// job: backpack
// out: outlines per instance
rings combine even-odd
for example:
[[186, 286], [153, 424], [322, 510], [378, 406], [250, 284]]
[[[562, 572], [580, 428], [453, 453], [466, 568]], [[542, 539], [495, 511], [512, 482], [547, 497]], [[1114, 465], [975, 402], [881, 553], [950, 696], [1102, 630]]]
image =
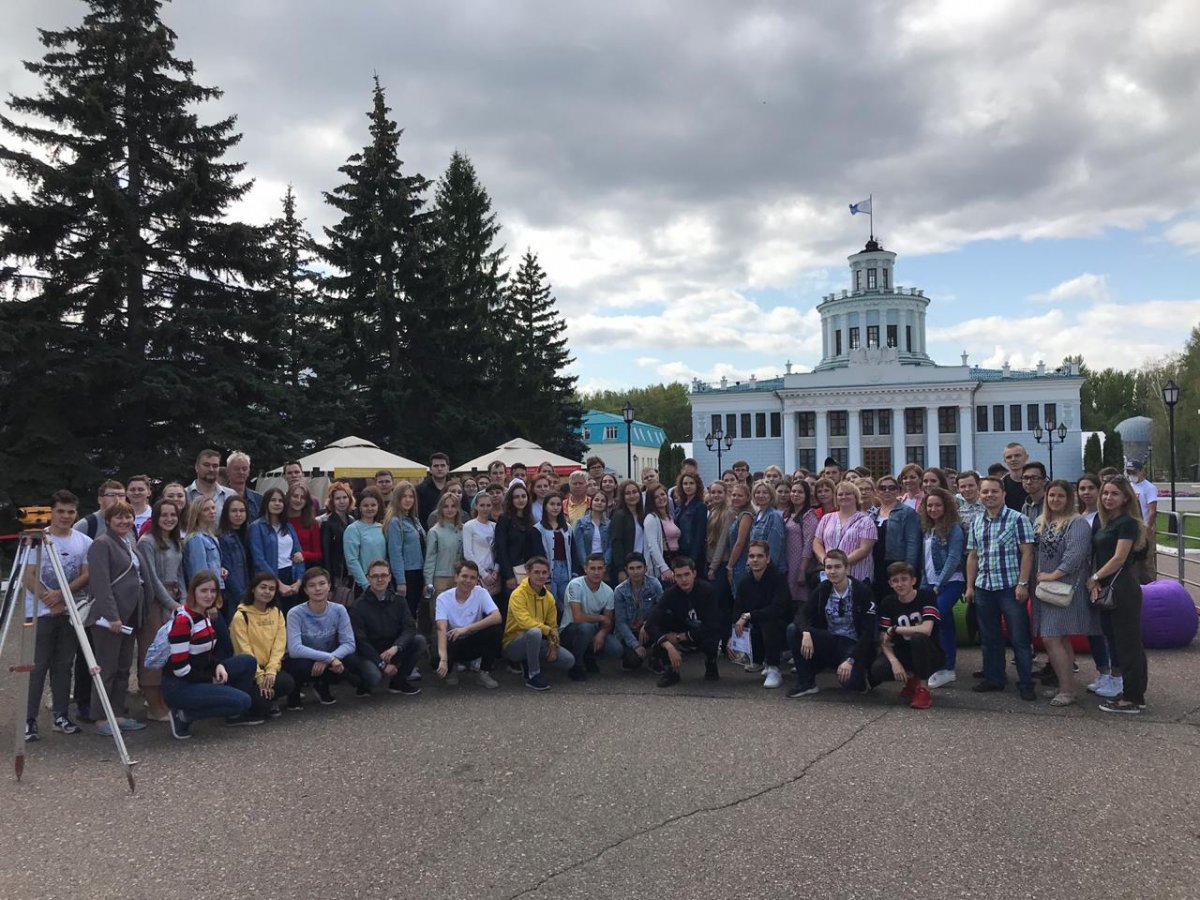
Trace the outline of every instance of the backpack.
[[169, 633], [174, 621], [173, 617], [159, 628], [146, 652], [144, 666], [149, 669], [162, 669], [167, 663], [171, 655], [169, 637]]

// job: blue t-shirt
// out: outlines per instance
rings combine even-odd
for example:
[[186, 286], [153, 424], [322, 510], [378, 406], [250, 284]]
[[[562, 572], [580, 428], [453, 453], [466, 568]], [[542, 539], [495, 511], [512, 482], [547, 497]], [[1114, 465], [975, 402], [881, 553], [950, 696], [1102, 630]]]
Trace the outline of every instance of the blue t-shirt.
[[857, 641], [858, 637], [854, 617], [853, 601], [852, 594], [853, 588], [852, 583], [848, 582], [844, 594], [838, 595], [836, 590], [831, 590], [830, 596], [826, 602], [825, 611], [828, 628], [830, 632], [836, 635]]

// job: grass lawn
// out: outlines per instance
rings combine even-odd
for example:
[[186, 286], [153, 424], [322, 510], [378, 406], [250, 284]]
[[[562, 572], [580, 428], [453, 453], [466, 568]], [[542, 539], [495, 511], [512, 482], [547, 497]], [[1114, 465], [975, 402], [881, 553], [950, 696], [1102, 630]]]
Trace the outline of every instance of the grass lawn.
[[[1183, 520], [1186, 549], [1200, 549], [1200, 514], [1189, 514], [1184, 516], [1181, 512], [1180, 516]], [[1167, 535], [1170, 524], [1170, 513], [1159, 511], [1157, 518], [1158, 546], [1174, 546], [1176, 539], [1173, 534]]]

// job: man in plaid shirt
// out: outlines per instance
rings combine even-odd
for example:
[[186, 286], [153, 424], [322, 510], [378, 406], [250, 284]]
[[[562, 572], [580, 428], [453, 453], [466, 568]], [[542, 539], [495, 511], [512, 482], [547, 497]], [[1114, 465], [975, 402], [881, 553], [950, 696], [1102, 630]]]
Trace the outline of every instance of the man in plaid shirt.
[[980, 481], [980, 497], [986, 513], [972, 523], [968, 534], [966, 572], [966, 601], [975, 603], [983, 652], [983, 680], [972, 689], [977, 692], [1001, 691], [1006, 685], [1004, 649], [1001, 628], [1002, 615], [1015, 653], [1020, 697], [1028, 702], [1036, 699], [1032, 670], [1032, 651], [1028, 611], [1029, 585], [1033, 562], [1033, 526], [1027, 517], [1005, 505], [1004, 486], [1000, 479], [988, 476]]

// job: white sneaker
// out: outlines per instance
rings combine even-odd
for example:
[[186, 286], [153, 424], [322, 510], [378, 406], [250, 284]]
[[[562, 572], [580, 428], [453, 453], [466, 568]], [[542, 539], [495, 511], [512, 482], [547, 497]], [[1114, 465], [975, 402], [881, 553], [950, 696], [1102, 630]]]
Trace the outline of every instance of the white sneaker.
[[480, 669], [477, 673], [477, 680], [479, 684], [485, 688], [490, 689], [498, 688], [499, 684], [489, 673]]
[[1119, 677], [1107, 676], [1108, 680], [1106, 684], [1098, 688], [1095, 693], [1099, 696], [1108, 699], [1112, 699], [1120, 696], [1123, 692], [1123, 677]]
[[1108, 674], [1104, 673], [1100, 673], [1096, 680], [1086, 686], [1086, 690], [1092, 693], [1096, 693], [1101, 688], [1106, 686], [1110, 678]]
[[750, 674], [757, 674], [763, 671], [763, 666], [757, 663], [750, 662], [743, 665], [743, 670]]
[[769, 666], [763, 670], [765, 675], [763, 687], [767, 689], [775, 689], [780, 687], [782, 683], [782, 678], [779, 667]]
[[932, 674], [928, 680], [928, 688], [935, 689], [956, 681], [956, 672], [953, 670], [948, 670], [942, 669]]

